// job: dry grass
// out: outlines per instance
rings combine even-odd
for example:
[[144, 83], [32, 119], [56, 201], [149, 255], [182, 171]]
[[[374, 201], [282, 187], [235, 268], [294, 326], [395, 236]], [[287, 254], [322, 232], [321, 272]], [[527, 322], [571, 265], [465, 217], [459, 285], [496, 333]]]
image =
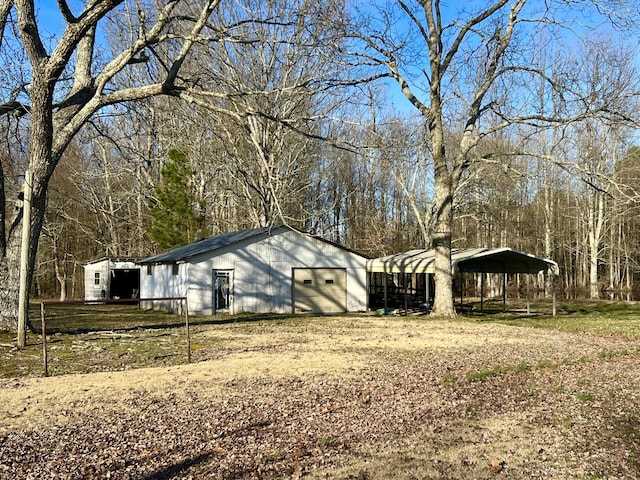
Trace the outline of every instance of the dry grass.
[[[60, 352], [58, 372], [80, 370], [82, 358], [104, 358], [103, 370], [131, 368], [145, 343], [148, 351], [164, 352], [160, 366], [94, 373], [73, 373], [46, 378], [38, 377], [35, 369], [25, 376], [0, 380], [0, 439], [4, 446], [0, 455], [0, 477], [90, 478], [299, 478], [640, 478], [640, 370], [637, 366], [639, 342], [632, 333], [640, 315], [638, 307], [623, 309], [630, 331], [622, 333], [610, 306], [608, 313], [567, 313], [562, 321], [588, 324], [587, 333], [551, 325], [559, 319], [534, 318], [537, 328], [518, 326], [527, 320], [498, 315], [450, 321], [421, 317], [387, 317], [365, 316], [263, 319], [255, 317], [235, 323], [216, 323], [209, 319], [193, 327], [194, 364], [184, 365], [184, 334], [180, 328], [121, 331], [121, 337], [94, 332], [59, 337], [60, 344], [75, 346], [73, 366], [60, 366], [70, 359]], [[111, 343], [123, 356], [133, 364], [118, 364], [107, 348]], [[606, 317], [598, 328], [593, 328], [595, 317]], [[606, 322], [614, 331], [604, 332]]]

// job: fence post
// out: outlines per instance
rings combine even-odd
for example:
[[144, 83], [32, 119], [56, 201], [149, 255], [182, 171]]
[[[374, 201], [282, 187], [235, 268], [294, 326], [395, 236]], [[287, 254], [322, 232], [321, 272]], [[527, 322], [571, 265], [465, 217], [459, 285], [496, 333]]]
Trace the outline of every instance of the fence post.
[[186, 296], [184, 299], [185, 321], [186, 328], [187, 344], [187, 363], [191, 363], [191, 352], [190, 329], [189, 319], [188, 306], [188, 300]]
[[42, 340], [43, 357], [44, 371], [44, 376], [47, 377], [49, 376], [48, 367], [48, 357], [47, 342], [46, 323], [46, 319], [44, 302], [41, 302], [40, 307], [41, 318]]

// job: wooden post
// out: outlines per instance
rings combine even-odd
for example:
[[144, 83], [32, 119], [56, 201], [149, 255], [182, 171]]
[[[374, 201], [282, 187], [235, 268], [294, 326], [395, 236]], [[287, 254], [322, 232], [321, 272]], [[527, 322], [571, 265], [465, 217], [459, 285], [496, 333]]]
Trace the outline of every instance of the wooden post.
[[31, 222], [31, 204], [32, 176], [30, 170], [27, 168], [24, 181], [22, 230], [19, 279], [18, 317], [17, 348], [24, 348], [26, 345], [26, 327], [28, 315], [28, 299], [29, 295], [28, 288], [28, 264], [30, 252]]
[[41, 303], [40, 306], [41, 319], [42, 337], [43, 361], [44, 369], [44, 376], [47, 377], [49, 376], [48, 367], [48, 357], [47, 344], [46, 321], [45, 308], [44, 303]]
[[185, 320], [186, 329], [187, 343], [187, 363], [191, 363], [191, 350], [190, 329], [188, 309], [188, 300], [185, 296], [184, 300]]

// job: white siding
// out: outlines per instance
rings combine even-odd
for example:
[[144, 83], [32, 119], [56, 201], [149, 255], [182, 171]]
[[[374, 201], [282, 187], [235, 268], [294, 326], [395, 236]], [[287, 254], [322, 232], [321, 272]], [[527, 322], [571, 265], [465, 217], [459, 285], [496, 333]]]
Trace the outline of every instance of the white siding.
[[347, 280], [347, 311], [365, 311], [367, 306], [366, 283], [366, 259], [356, 254], [330, 244], [290, 230], [276, 231], [270, 236], [247, 240], [219, 250], [193, 258], [189, 265], [189, 311], [195, 314], [212, 314], [212, 270], [233, 270], [232, 292], [233, 296], [232, 313], [244, 311], [261, 312], [289, 313], [293, 311], [292, 294], [292, 277], [294, 268], [342, 268], [346, 270]]
[[[111, 281], [111, 270], [132, 269], [140, 268], [132, 261], [128, 261], [108, 259], [105, 259], [88, 264], [84, 266], [84, 271], [85, 301], [92, 301], [103, 300], [111, 297], [110, 293]], [[100, 274], [99, 275], [98, 283], [96, 283], [96, 273]]]
[[153, 276], [147, 276], [145, 265], [141, 271], [141, 298], [153, 298], [188, 295], [189, 312], [195, 314], [213, 314], [213, 270], [229, 270], [233, 272], [231, 285], [232, 303], [231, 313], [237, 313], [241, 311], [287, 313], [293, 312], [292, 293], [292, 277], [294, 268], [340, 268], [346, 270], [347, 298], [347, 311], [364, 311], [367, 305], [366, 282], [366, 259], [341, 248], [282, 227], [274, 230], [272, 235], [253, 238], [204, 254], [191, 258], [187, 264], [181, 264], [179, 280], [171, 275], [171, 265], [153, 265]]
[[201, 268], [195, 265], [190, 264], [189, 267], [188, 298], [189, 312], [196, 314], [211, 314], [213, 311], [213, 272], [211, 269]]
[[[142, 267], [141, 274], [141, 279], [140, 298], [145, 299], [168, 298], [183, 297], [187, 296], [186, 280], [189, 267], [188, 263], [178, 264], [178, 275], [173, 275], [173, 265], [168, 264], [152, 265], [151, 275], [148, 275], [146, 265]], [[162, 309], [172, 312], [178, 312], [182, 311], [182, 303], [178, 301], [173, 301], [167, 300], [152, 302], [148, 301], [142, 302], [143, 308]]]
[[[106, 259], [101, 261], [92, 263], [84, 266], [85, 301], [91, 301], [102, 300], [108, 297], [109, 264], [109, 260]], [[99, 276], [96, 283], [96, 274], [100, 275]]]

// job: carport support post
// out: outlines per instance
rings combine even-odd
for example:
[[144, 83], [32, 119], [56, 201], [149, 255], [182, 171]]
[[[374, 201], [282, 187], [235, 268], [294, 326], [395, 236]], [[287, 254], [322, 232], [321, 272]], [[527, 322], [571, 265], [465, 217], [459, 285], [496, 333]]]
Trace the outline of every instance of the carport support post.
[[484, 298], [484, 288], [485, 276], [484, 272], [480, 272], [481, 277], [481, 281], [480, 296], [480, 312], [484, 312], [483, 308]]
[[555, 286], [556, 282], [556, 277], [554, 273], [551, 273], [552, 277], [552, 283], [551, 281], [552, 287], [552, 315], [556, 317], [556, 290]]
[[406, 271], [403, 269], [402, 273], [403, 277], [404, 297], [404, 315], [406, 316], [408, 313], [408, 301], [407, 282], [407, 278]]
[[527, 293], [526, 312], [528, 314], [530, 314], [530, 274], [528, 273], [526, 274], [527, 284]]
[[46, 325], [46, 321], [45, 308], [44, 303], [41, 303], [40, 306], [41, 319], [42, 339], [43, 358], [44, 374], [45, 378], [49, 376], [48, 367], [48, 353], [47, 346]]
[[388, 279], [388, 275], [385, 271], [384, 274], [383, 280], [384, 288], [384, 310], [383, 314], [386, 315], [388, 311], [388, 296], [387, 287]]
[[503, 312], [506, 312], [506, 296], [507, 278], [507, 274], [506, 271], [503, 275], [502, 296], [503, 296], [502, 300], [503, 306]]
[[425, 310], [428, 310], [430, 306], [430, 278], [428, 273], [425, 273]]

